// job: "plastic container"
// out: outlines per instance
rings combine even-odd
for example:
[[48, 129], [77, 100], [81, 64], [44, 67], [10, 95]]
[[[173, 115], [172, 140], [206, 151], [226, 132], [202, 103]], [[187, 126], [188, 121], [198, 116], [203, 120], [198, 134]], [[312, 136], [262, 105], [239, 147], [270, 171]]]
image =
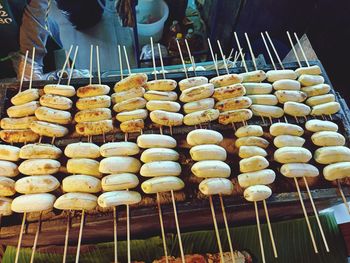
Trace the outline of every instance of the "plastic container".
[[167, 20], [169, 13], [169, 9], [166, 3], [162, 0], [140, 0], [136, 8], [136, 13], [138, 32], [139, 40], [139, 44], [142, 46], [146, 44], [150, 43], [150, 37], [153, 37], [153, 41], [157, 42], [161, 39], [163, 31], [165, 21]]

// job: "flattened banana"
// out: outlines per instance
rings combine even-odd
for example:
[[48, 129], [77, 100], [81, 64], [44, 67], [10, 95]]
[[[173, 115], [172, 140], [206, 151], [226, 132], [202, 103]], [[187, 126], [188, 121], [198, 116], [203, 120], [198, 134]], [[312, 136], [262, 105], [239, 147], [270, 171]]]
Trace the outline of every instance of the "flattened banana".
[[231, 173], [231, 169], [229, 165], [222, 161], [212, 160], [207, 160], [203, 161], [200, 161], [195, 163], [191, 168], [192, 173], [196, 176], [202, 178], [227, 178], [229, 177]]
[[77, 96], [80, 98], [91, 97], [103, 95], [107, 95], [110, 91], [110, 87], [106, 85], [98, 84], [90, 84], [85, 86], [77, 88]]
[[148, 79], [147, 75], [143, 73], [135, 73], [137, 74], [132, 74], [116, 83], [114, 87], [115, 92], [125, 91], [126, 90], [131, 90], [129, 89], [140, 87], [145, 85]]
[[265, 157], [259, 156], [255, 156], [251, 157], [240, 160], [239, 164], [240, 170], [243, 173], [259, 171], [264, 169], [268, 167], [269, 166], [269, 162], [267, 161]]
[[161, 110], [155, 110], [150, 113], [150, 118], [152, 121], [153, 122], [160, 125], [169, 126], [177, 126], [182, 125], [184, 116], [181, 113], [169, 112]]
[[146, 108], [150, 111], [161, 110], [169, 112], [176, 112], [180, 111], [181, 107], [179, 103], [178, 102], [170, 101], [163, 101], [151, 100], [146, 103]]
[[249, 137], [244, 137], [238, 138], [235, 142], [235, 146], [238, 148], [242, 146], [257, 146], [265, 149], [268, 147], [269, 143], [266, 139], [260, 137], [252, 136], [247, 136]]
[[325, 95], [320, 95], [308, 98], [306, 101], [306, 104], [310, 106], [314, 106], [330, 102], [334, 102], [335, 100], [335, 96], [332, 94], [323, 94]]
[[35, 121], [31, 123], [30, 128], [33, 132], [41, 136], [54, 137], [58, 137], [56, 138], [63, 137], [68, 134], [68, 130], [66, 127], [56, 124], [40, 121]]
[[92, 159], [86, 158], [73, 158], [75, 159], [70, 159], [67, 161], [66, 168], [68, 173], [75, 174], [84, 174], [94, 176], [98, 178], [102, 178], [102, 174], [99, 171], [99, 167], [100, 163], [97, 161]]
[[231, 85], [218, 88], [215, 88], [212, 97], [219, 101], [222, 100], [236, 97], [240, 97], [246, 94], [246, 92], [245, 87], [241, 84], [233, 84], [235, 85]]
[[76, 103], [76, 106], [78, 110], [83, 110], [101, 108], [109, 108], [111, 105], [111, 97], [106, 95], [102, 95], [100, 96], [89, 97], [83, 98], [79, 98]]
[[272, 85], [268, 83], [243, 83], [246, 93], [246, 95], [255, 95], [268, 94], [272, 92]]
[[197, 130], [193, 130], [187, 134], [187, 138], [186, 139], [188, 144], [192, 146], [207, 144], [218, 144], [222, 142], [223, 138], [222, 134], [218, 132], [213, 130], [201, 129], [195, 129]]
[[132, 142], [111, 142], [103, 144], [100, 148], [100, 152], [103, 157], [123, 156], [130, 156], [138, 154], [140, 150], [136, 143]]
[[255, 136], [259, 137], [263, 135], [263, 130], [261, 126], [257, 125], [246, 125], [241, 127], [236, 130], [235, 135], [236, 137], [241, 138], [239, 137]]
[[277, 148], [288, 147], [301, 147], [304, 145], [305, 141], [305, 139], [301, 137], [297, 136], [289, 135], [279, 135], [274, 138], [274, 144]]
[[27, 116], [29, 117], [15, 118], [2, 118], [0, 123], [1, 129], [6, 130], [22, 130], [29, 129], [30, 125], [32, 122], [37, 120], [38, 119], [34, 116]]
[[314, 66], [303, 67], [297, 68], [295, 71], [298, 76], [305, 74], [312, 75], [320, 75], [322, 73], [320, 67], [317, 65], [312, 65]]
[[279, 90], [274, 93], [277, 98], [279, 103], [283, 103], [282, 104], [290, 101], [293, 102], [300, 102], [298, 103], [305, 101], [307, 98], [307, 94], [301, 91], [297, 90]]
[[120, 122], [124, 122], [129, 121], [141, 119], [143, 120], [147, 118], [148, 114], [148, 111], [145, 109], [136, 109], [138, 110], [128, 111], [121, 112], [116, 115], [116, 119]]
[[204, 145], [198, 145], [191, 148], [190, 151], [191, 158], [195, 161], [212, 160], [226, 161], [227, 155], [226, 150], [222, 147], [217, 145], [211, 144], [206, 144]]
[[54, 174], [58, 172], [60, 168], [61, 164], [57, 160], [49, 159], [29, 159], [24, 161], [19, 165], [18, 169], [20, 173], [27, 175], [43, 175]]
[[221, 112], [233, 110], [244, 109], [248, 108], [251, 106], [252, 102], [250, 98], [245, 96], [241, 96], [243, 97], [232, 98], [223, 100], [216, 103], [215, 108], [219, 110]]
[[203, 85], [190, 88], [187, 89], [183, 91], [182, 92], [179, 99], [183, 102], [191, 102], [203, 99], [208, 98], [212, 96], [214, 92], [214, 85], [210, 83], [206, 84], [203, 84]]
[[208, 79], [206, 77], [202, 76], [195, 76], [197, 77], [192, 77], [185, 79], [182, 80], [178, 83], [179, 85], [180, 90], [182, 91], [189, 88], [202, 85], [208, 83]]
[[97, 193], [101, 191], [102, 190], [101, 185], [101, 180], [97, 178], [92, 176], [79, 174], [77, 175], [72, 175], [64, 178], [62, 182], [62, 188], [64, 192], [73, 192], [92, 193]]
[[251, 105], [250, 110], [251, 108], [252, 113], [256, 116], [266, 117], [271, 118], [279, 118], [283, 116], [284, 114], [284, 110], [281, 108], [277, 106], [264, 105], [260, 105], [254, 104], [256, 105]]
[[220, 113], [219, 118], [219, 123], [225, 125], [231, 124], [237, 122], [243, 122], [248, 120], [252, 118], [253, 114], [251, 110], [249, 109], [241, 109], [237, 110], [232, 110]]
[[170, 190], [177, 191], [183, 189], [185, 185], [183, 181], [180, 178], [172, 176], [163, 176], [161, 177], [154, 177], [143, 182], [141, 185], [142, 190], [147, 194], [154, 194], [160, 192], [167, 192], [172, 191]]
[[315, 85], [322, 84], [324, 83], [324, 79], [323, 76], [317, 75], [311, 75], [303, 74], [299, 76], [298, 80], [301, 84], [303, 86], [311, 86]]
[[141, 196], [138, 192], [134, 191], [113, 191], [111, 192], [106, 192], [102, 194], [99, 196], [97, 201], [99, 205], [100, 206], [105, 208], [108, 207], [114, 207], [122, 205], [132, 205], [140, 202], [141, 200]]
[[238, 182], [241, 187], [244, 188], [255, 185], [268, 185], [274, 182], [276, 176], [274, 171], [270, 169], [265, 169], [257, 171], [246, 173], [239, 174], [237, 178], [238, 178]]
[[148, 91], [144, 94], [144, 98], [148, 101], [153, 100], [159, 100], [172, 101], [176, 101], [178, 98], [178, 96], [176, 92], [172, 91]]
[[3, 196], [11, 196], [15, 194], [16, 193], [15, 186], [15, 181], [7, 177], [2, 177], [1, 175], [0, 180], [0, 195]]
[[282, 165], [280, 170], [281, 174], [285, 176], [290, 178], [295, 177], [315, 177], [319, 175], [319, 173], [318, 169], [314, 166], [310, 164], [304, 163], [288, 163]]
[[243, 78], [242, 82], [260, 82], [264, 81], [267, 77], [265, 72], [262, 70], [254, 70], [256, 71], [252, 71], [238, 74]]
[[180, 175], [182, 170], [180, 165], [178, 162], [170, 161], [157, 161], [155, 162], [150, 162], [143, 164], [140, 170], [140, 175], [146, 177], [171, 176], [178, 176]]
[[196, 111], [200, 111], [204, 110], [213, 109], [215, 104], [215, 100], [212, 98], [207, 98], [201, 100], [190, 102], [184, 104], [183, 107], [184, 112], [188, 114]]
[[114, 174], [108, 175], [102, 178], [101, 183], [103, 191], [116, 191], [135, 188], [139, 184], [139, 180], [137, 176], [135, 174], [129, 173], [120, 173], [118, 174]]
[[69, 158], [85, 158], [96, 159], [100, 157], [100, 147], [97, 145], [93, 143], [83, 142], [78, 142], [76, 143], [72, 143], [67, 145], [64, 151], [65, 156]]
[[40, 175], [38, 176], [28, 176], [17, 180], [14, 186], [16, 191], [19, 193], [24, 194], [29, 194], [44, 193], [51, 192], [57, 189], [60, 185], [59, 181], [53, 176], [51, 175]]
[[308, 131], [315, 132], [326, 131], [330, 131], [337, 132], [338, 130], [338, 126], [336, 123], [329, 121], [321, 120], [313, 119], [315, 120], [310, 120], [305, 123], [305, 127]]
[[177, 88], [177, 83], [175, 80], [169, 79], [158, 79], [160, 80], [155, 80], [149, 81], [145, 83], [144, 87], [149, 90], [164, 91], [171, 91]]
[[271, 70], [266, 73], [267, 79], [267, 81], [272, 83], [279, 80], [288, 79], [294, 80], [297, 79], [297, 74], [292, 70]]
[[18, 175], [19, 173], [18, 167], [17, 164], [14, 163], [9, 161], [1, 160], [0, 161], [0, 176], [10, 177], [14, 177]]
[[311, 111], [311, 108], [307, 105], [302, 103], [289, 101], [287, 102], [285, 102], [284, 105], [283, 109], [286, 114], [297, 117], [301, 117], [309, 115]]
[[313, 115], [317, 116], [324, 115], [331, 115], [337, 113], [340, 109], [340, 104], [337, 102], [330, 102], [318, 105], [317, 105], [313, 107], [310, 114]]
[[73, 97], [76, 93], [75, 89], [73, 86], [67, 85], [52, 84], [48, 84], [44, 86], [44, 93], [46, 94], [57, 95], [65, 97]]
[[275, 161], [276, 161], [283, 164], [290, 163], [307, 163], [311, 160], [312, 156], [311, 152], [307, 149], [302, 147], [282, 147], [284, 148], [280, 148], [275, 151], [274, 156]]
[[330, 131], [321, 131], [314, 133], [311, 137], [311, 139], [314, 144], [318, 146], [344, 146], [345, 144], [345, 137], [341, 134], [336, 132]]
[[97, 198], [95, 195], [87, 193], [66, 193], [57, 198], [57, 199], [54, 204], [55, 209], [66, 210], [93, 210], [97, 205]]
[[30, 194], [22, 195], [17, 197], [12, 201], [11, 208], [14, 212], [19, 213], [40, 212], [47, 210], [51, 210], [56, 199], [54, 195], [46, 193], [40, 193], [36, 194]]
[[210, 110], [206, 110], [194, 112], [188, 114], [184, 116], [183, 123], [190, 126], [193, 125], [197, 125], [199, 124], [213, 121], [219, 118], [219, 111], [215, 109], [208, 109]]
[[172, 149], [164, 148], [151, 148], [144, 151], [143, 151], [141, 155], [140, 160], [145, 163], [159, 161], [178, 161], [179, 157], [179, 156], [178, 152]]
[[112, 117], [111, 110], [107, 108], [97, 108], [95, 109], [91, 109], [79, 111], [75, 114], [74, 120], [78, 123], [83, 122], [91, 122], [105, 120], [110, 120]]
[[35, 110], [35, 115], [38, 120], [47, 122], [60, 124], [65, 125], [71, 123], [72, 119], [71, 113], [68, 111], [59, 110], [53, 109], [43, 106], [39, 107]]
[[19, 157], [22, 159], [58, 159], [61, 157], [62, 153], [61, 149], [51, 144], [37, 143], [35, 144], [29, 144], [22, 146], [19, 152]]
[[116, 104], [113, 106], [113, 110], [116, 112], [130, 111], [140, 109], [145, 108], [147, 102], [144, 98], [138, 97], [130, 99], [129, 99]]
[[[0, 147], [0, 160], [11, 161], [15, 162], [19, 160], [20, 156], [20, 148], [15, 146], [1, 144]], [[22, 149], [24, 147], [23, 145]]]
[[317, 84], [319, 85], [310, 86], [301, 88], [301, 92], [302, 91], [306, 93], [308, 97], [312, 97], [327, 94], [330, 90], [330, 86], [327, 84]]
[[281, 90], [292, 90], [297, 91], [301, 89], [301, 85], [300, 84], [297, 80], [287, 79], [276, 80], [272, 85], [273, 87], [276, 91]]
[[248, 201], [253, 202], [261, 201], [265, 200], [271, 196], [272, 195], [272, 191], [271, 190], [268, 186], [262, 185], [253, 185], [255, 186], [251, 186], [245, 189], [243, 194], [245, 199]]
[[46, 94], [40, 97], [40, 105], [55, 109], [62, 110], [68, 110], [72, 108], [73, 102], [68, 98], [61, 96], [54, 95], [48, 94]]
[[257, 146], [240, 146], [239, 148], [239, 152], [238, 154], [240, 158], [247, 158], [255, 156], [260, 156], [265, 157], [267, 156], [267, 152], [262, 148]]
[[125, 156], [119, 156], [117, 157], [109, 157], [102, 159], [100, 163], [99, 170], [102, 173], [107, 174], [128, 173], [138, 173], [140, 170], [141, 166], [141, 162], [137, 159], [133, 157]]
[[302, 136], [304, 132], [303, 128], [299, 126], [294, 124], [284, 123], [275, 123], [270, 126], [269, 131], [272, 136], [285, 135], [291, 135], [298, 136]]
[[7, 109], [7, 115], [11, 118], [18, 118], [34, 115], [35, 111], [40, 105], [38, 101], [32, 101], [30, 102], [16, 106], [12, 106]]
[[39, 140], [39, 134], [34, 133], [33, 131], [29, 129], [24, 129], [26, 130], [1, 130], [0, 133], [0, 139], [8, 143], [25, 143], [34, 142]]
[[318, 149], [314, 152], [314, 157], [315, 161], [321, 164], [328, 164], [340, 162], [350, 162], [350, 149], [344, 146], [325, 146], [327, 147], [322, 147]]
[[16, 106], [20, 105], [37, 100], [38, 98], [39, 100], [39, 90], [37, 89], [28, 89], [21, 92], [19, 92], [14, 96], [11, 99], [11, 103]]
[[350, 162], [337, 162], [339, 163], [335, 163], [327, 165], [323, 170], [323, 174], [326, 180], [333, 181], [338, 179], [342, 179], [348, 177], [350, 172]]
[[278, 104], [278, 100], [276, 96], [271, 94], [259, 94], [257, 95], [248, 95], [247, 97], [251, 99], [253, 105], [254, 104], [265, 105], [269, 105], [274, 106]]
[[233, 185], [231, 181], [225, 178], [210, 178], [203, 180], [199, 185], [199, 189], [203, 195], [217, 195], [219, 194], [224, 195], [231, 195], [233, 191]]
[[12, 199], [5, 197], [0, 197], [0, 215], [5, 216], [11, 215], [12, 213], [11, 207]]
[[222, 87], [234, 84], [240, 83], [243, 81], [243, 77], [237, 74], [225, 74], [227, 75], [218, 76], [211, 79], [208, 81], [211, 83], [216, 87], [214, 88]]
[[175, 148], [177, 144], [176, 140], [172, 137], [167, 135], [153, 134], [144, 134], [137, 137], [137, 145], [141, 148]]
[[144, 123], [143, 119], [135, 119], [137, 120], [133, 120], [125, 121], [120, 124], [120, 128], [122, 132], [126, 133], [130, 133], [141, 132], [144, 128]]
[[133, 98], [139, 97], [143, 97], [145, 92], [145, 89], [142, 87], [138, 87], [134, 88], [120, 92], [113, 93], [111, 96], [111, 97], [113, 104], [114, 104]]
[[77, 123], [76, 127], [75, 128], [77, 133], [84, 136], [99, 135], [108, 133], [112, 131], [113, 129], [113, 124], [112, 120], [101, 120], [103, 121], [85, 122]]

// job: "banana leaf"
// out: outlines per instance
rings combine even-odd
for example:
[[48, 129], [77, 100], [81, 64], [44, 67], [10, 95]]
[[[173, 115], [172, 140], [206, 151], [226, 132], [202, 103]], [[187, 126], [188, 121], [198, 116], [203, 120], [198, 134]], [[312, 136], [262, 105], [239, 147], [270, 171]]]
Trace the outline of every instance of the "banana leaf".
[[[289, 263], [307, 263], [311, 262], [326, 263], [343, 263], [347, 262], [346, 251], [344, 241], [332, 212], [319, 215], [330, 249], [330, 253], [326, 252], [323, 242], [314, 217], [309, 217], [315, 237], [319, 253], [315, 255], [305, 220], [301, 219], [291, 220], [273, 223], [272, 226], [278, 253], [278, 259], [274, 258], [270, 239], [268, 229], [266, 224], [262, 224], [263, 243], [265, 248], [266, 262], [273, 263], [278, 262]], [[230, 228], [233, 245], [235, 250], [246, 250], [253, 256], [255, 262], [262, 262], [256, 225], [248, 225], [250, 226], [234, 227]], [[198, 253], [202, 254], [209, 253], [217, 253], [218, 249], [214, 231], [200, 231], [183, 233], [182, 238], [184, 249], [186, 254]], [[131, 250], [132, 260], [150, 262], [163, 256], [163, 249], [161, 237], [153, 237], [143, 240], [131, 240]], [[98, 263], [109, 262], [113, 262], [114, 257], [113, 242], [101, 243], [89, 247], [82, 252], [80, 256], [80, 262]], [[62, 254], [56, 253], [47, 253], [37, 252], [35, 258], [35, 262], [62, 262]], [[169, 254], [179, 256], [179, 249], [176, 235], [172, 234], [167, 234], [167, 242]], [[126, 241], [118, 241], [118, 258], [120, 262], [127, 262], [126, 245]], [[7, 263], [14, 262], [16, 248], [8, 246], [6, 249], [2, 262]], [[20, 258], [19, 262], [30, 262], [31, 248], [22, 248], [20, 252]], [[220, 234], [224, 250], [229, 251], [225, 228], [221, 229]], [[68, 258], [67, 262], [75, 262], [75, 254], [70, 254]]]

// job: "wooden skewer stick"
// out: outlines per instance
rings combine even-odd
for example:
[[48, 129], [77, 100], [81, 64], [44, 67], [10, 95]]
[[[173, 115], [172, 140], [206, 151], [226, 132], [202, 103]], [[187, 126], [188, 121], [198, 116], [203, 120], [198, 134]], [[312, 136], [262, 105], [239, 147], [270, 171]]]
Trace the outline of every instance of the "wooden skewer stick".
[[219, 72], [217, 63], [216, 62], [216, 58], [215, 58], [211, 43], [209, 38], [207, 39], [208, 43], [208, 44], [212, 58], [213, 62], [217, 75], [218, 76], [219, 76]]
[[221, 261], [219, 262], [225, 262], [224, 259], [223, 255], [223, 251], [221, 241], [219, 232], [217, 224], [215, 211], [211, 195], [209, 195], [209, 200], [212, 216], [215, 232], [217, 240], [220, 255]]
[[70, 223], [70, 211], [68, 211], [67, 220], [66, 228], [65, 239], [64, 249], [62, 262], [65, 263], [66, 261], [67, 254], [69, 242]]
[[32, 88], [32, 84], [33, 76], [34, 69], [35, 55], [35, 49], [36, 51], [35, 47], [33, 47], [32, 54], [31, 69], [30, 77], [29, 88], [30, 89]]
[[121, 49], [120, 45], [118, 45], [118, 49], [119, 63], [120, 72], [121, 80], [123, 79], [123, 65], [122, 60]]
[[162, 212], [160, 201], [160, 196], [158, 192], [157, 195], [157, 200], [158, 212], [160, 224], [161, 230], [162, 239], [163, 243], [164, 254], [166, 263], [168, 263], [169, 262], [167, 250], [167, 247], [165, 234], [163, 221]]
[[226, 70], [227, 74], [229, 74], [229, 71], [228, 66], [226, 62], [226, 58], [223, 52], [220, 41], [218, 39], [217, 42], [221, 56], [223, 60], [224, 66]]
[[153, 39], [151, 36], [150, 40], [151, 44], [151, 52], [152, 56], [153, 68], [154, 79], [157, 80], [157, 73], [156, 66], [155, 57], [154, 50]]
[[338, 188], [342, 199], [345, 206], [348, 211], [349, 215], [350, 213], [350, 208], [345, 196], [343, 191], [339, 180], [335, 180], [337, 181]]
[[175, 221], [177, 232], [179, 245], [181, 257], [182, 263], [185, 263], [185, 258], [184, 254], [182, 241], [180, 229], [179, 225], [177, 212], [175, 200], [174, 194], [173, 190], [171, 190], [171, 194], [173, 207], [174, 213]]
[[296, 33], [294, 33], [294, 35], [296, 39], [301, 52], [305, 62], [306, 63], [309, 68], [310, 66], [309, 62], [308, 60], [303, 49], [299, 39]]
[[158, 49], [160, 61], [162, 70], [163, 79], [166, 79], [165, 71], [163, 61], [161, 47], [159, 43], [158, 44]]
[[89, 73], [89, 83], [91, 86], [92, 82], [92, 76], [93, 78], [92, 73], [92, 66], [93, 62], [92, 64], [93, 60], [92, 62], [93, 58], [93, 45], [91, 45], [90, 48], [90, 58]]
[[130, 76], [131, 74], [131, 70], [129, 61], [127, 51], [125, 46], [123, 46], [124, 53], [126, 61], [128, 72]]
[[25, 71], [27, 63], [27, 62], [29, 51], [27, 50], [25, 54], [25, 58], [24, 62], [21, 76], [20, 83], [19, 91], [17, 92], [21, 92], [22, 90], [22, 88], [24, 80]]
[[72, 77], [75, 64], [77, 55], [78, 54], [79, 46], [76, 46], [76, 48], [74, 54], [72, 63], [71, 68], [69, 75], [68, 82], [67, 80], [67, 85], [70, 85], [71, 79]]
[[297, 53], [294, 45], [290, 35], [289, 31], [286, 32], [290, 43], [295, 57], [300, 68], [301, 67], [302, 67], [300, 60]]
[[183, 56], [181, 48], [178, 40], [176, 40], [179, 53], [180, 57], [180, 58], [182, 62], [183, 67], [186, 78], [187, 80], [188, 78], [187, 68], [183, 57]]
[[128, 263], [131, 263], [131, 258], [130, 241], [130, 212], [129, 205], [126, 205], [126, 214], [127, 230], [127, 255]]
[[271, 46], [278, 61], [282, 69], [284, 69], [283, 63], [282, 62], [273, 43], [267, 31], [265, 31], [266, 37], [267, 35], [268, 41], [269, 41]]
[[234, 254], [232, 243], [231, 237], [228, 225], [226, 213], [225, 207], [222, 196], [223, 195], [219, 194], [220, 201], [223, 217], [226, 230], [227, 234], [228, 241], [231, 255], [232, 263], [235, 263], [235, 259]]
[[18, 263], [19, 258], [19, 254], [22, 240], [25, 224], [26, 216], [26, 212], [24, 212], [21, 226], [19, 236], [16, 252], [15, 261], [13, 262]]
[[318, 251], [317, 247], [313, 233], [310, 222], [308, 216], [301, 193], [296, 177], [293, 178], [297, 189], [298, 194], [302, 208], [305, 218], [308, 228], [312, 242], [314, 249], [315, 253], [318, 253]]
[[274, 254], [274, 257], [277, 258], [278, 256], [275, 242], [273, 233], [270, 221], [270, 219], [267, 207], [266, 200], [263, 200], [263, 205], [265, 213], [266, 219], [267, 219], [267, 223], [269, 231], [270, 237], [271, 242]]
[[80, 226], [78, 240], [76, 256], [75, 263], [78, 263], [79, 262], [80, 252], [81, 242], [83, 229], [85, 214], [85, 210], [82, 210], [82, 212]]
[[245, 33], [246, 43], [247, 41], [248, 46], [251, 56], [252, 61], [255, 69], [256, 70], [258, 69], [257, 66], [255, 57], [250, 41], [247, 33]]
[[242, 54], [242, 49], [240, 44], [239, 39], [236, 32], [234, 32], [235, 39], [239, 50], [240, 55], [242, 59], [242, 62], [246, 72], [248, 72], [247, 64], [246, 64], [243, 53]]
[[263, 242], [262, 237], [260, 222], [259, 217], [257, 202], [255, 201], [254, 200], [254, 204], [255, 210], [256, 218], [258, 233], [260, 245], [262, 260], [263, 263], [265, 263], [266, 262], [265, 257]]
[[192, 57], [189, 45], [187, 39], [185, 39], [185, 44], [187, 49], [188, 55], [192, 65], [193, 71], [196, 77], [196, 70], [194, 62], [194, 58]]
[[63, 75], [63, 73], [69, 61], [71, 52], [73, 48], [73, 45], [71, 45], [69, 50], [67, 54], [66, 52], [66, 59], [64, 63], [61, 71], [59, 77], [58, 82], [57, 84], [59, 85], [62, 79]]
[[113, 230], [114, 234], [114, 262], [118, 262], [118, 258], [117, 241], [117, 220], [116, 207], [113, 207], [113, 218], [114, 232]]
[[311, 193], [309, 187], [308, 183], [304, 175], [303, 178], [303, 179], [309, 196], [312, 207], [314, 212], [319, 229], [325, 246], [327, 252], [329, 252], [329, 249], [327, 241], [325, 237], [325, 236], [319, 217], [318, 212], [314, 203], [314, 201]]
[[36, 250], [37, 244], [38, 239], [41, 227], [41, 222], [42, 212], [40, 212], [38, 224], [35, 236], [33, 245], [32, 250], [31, 256], [30, 263], [33, 263], [34, 261], [35, 254]]
[[101, 79], [100, 64], [99, 50], [99, 46], [97, 44], [96, 49], [96, 54], [97, 68], [98, 78], [98, 82], [101, 86]]
[[265, 38], [263, 33], [261, 33], [261, 36], [263, 40], [265, 47], [268, 53], [270, 59], [273, 66], [274, 70], [277, 70], [275, 63], [271, 54], [270, 50], [268, 46]]

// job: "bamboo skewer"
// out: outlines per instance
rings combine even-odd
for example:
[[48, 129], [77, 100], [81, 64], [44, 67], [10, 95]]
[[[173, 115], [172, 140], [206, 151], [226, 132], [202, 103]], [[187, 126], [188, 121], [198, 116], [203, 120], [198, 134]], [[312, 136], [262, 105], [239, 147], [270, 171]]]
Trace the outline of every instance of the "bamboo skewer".
[[20, 81], [20, 85], [18, 93], [22, 91], [22, 88], [24, 80], [25, 71], [27, 63], [27, 62], [29, 51], [27, 50], [25, 54], [25, 58], [23, 67]]
[[337, 181], [338, 189], [342, 199], [345, 206], [348, 211], [349, 215], [350, 213], [350, 207], [347, 201], [343, 191], [339, 180], [335, 180]]
[[213, 222], [216, 236], [219, 250], [221, 261], [221, 262], [225, 262], [224, 259], [222, 246], [219, 232], [216, 219], [216, 215], [211, 195], [209, 195], [209, 199], [210, 207], [212, 215]]
[[113, 222], [114, 230], [113, 228], [114, 232], [113, 230], [114, 236], [114, 262], [118, 263], [118, 258], [117, 241], [117, 220], [116, 207], [113, 207]]
[[96, 49], [96, 54], [97, 68], [98, 78], [98, 82], [101, 86], [101, 79], [100, 64], [99, 51], [99, 47], [97, 44]]
[[153, 64], [153, 69], [154, 79], [157, 80], [157, 73], [156, 66], [155, 57], [154, 50], [153, 39], [151, 36], [150, 40], [151, 44], [152, 60]]
[[277, 69], [272, 56], [270, 50], [268, 46], [265, 38], [263, 33], [261, 33], [261, 36], [263, 40], [265, 47], [268, 53], [270, 59], [273, 66], [274, 70], [278, 70]]
[[120, 71], [121, 81], [123, 78], [123, 66], [121, 52], [121, 48], [119, 44], [118, 46], [118, 51], [119, 61]]
[[63, 75], [63, 73], [68, 63], [72, 49], [73, 49], [73, 45], [71, 45], [69, 50], [67, 54], [66, 52], [66, 59], [64, 63], [61, 71], [59, 77], [58, 82], [57, 84], [59, 85], [62, 79]]
[[70, 224], [70, 211], [68, 211], [67, 220], [66, 228], [65, 239], [64, 249], [62, 262], [65, 263], [66, 261], [67, 254], [68, 250], [69, 240]]
[[72, 63], [71, 68], [69, 75], [69, 76], [68, 80], [67, 85], [70, 85], [71, 80], [73, 73], [74, 68], [77, 56], [79, 48], [79, 46], [76, 46], [76, 48], [74, 54]]
[[91, 45], [90, 48], [90, 60], [89, 75], [89, 83], [91, 86], [92, 82], [92, 68], [93, 52], [93, 45]]
[[130, 238], [130, 210], [129, 205], [126, 205], [126, 214], [127, 230], [127, 255], [128, 263], [131, 263], [131, 255]]
[[33, 76], [34, 69], [35, 55], [35, 51], [36, 51], [35, 47], [33, 47], [32, 54], [31, 69], [30, 77], [29, 88], [30, 89], [32, 88], [32, 84]]
[[265, 31], [266, 37], [267, 35], [268, 41], [269, 41], [271, 46], [278, 61], [282, 69], [284, 69], [283, 63], [282, 62], [279, 56], [273, 43], [267, 31]]
[[219, 75], [218, 65], [217, 65], [215, 57], [213, 51], [211, 43], [209, 38], [207, 39], [208, 43], [212, 58], [214, 65], [217, 75], [218, 77]]
[[231, 236], [229, 229], [228, 224], [226, 213], [224, 202], [221, 194], [219, 194], [220, 201], [223, 217], [226, 231], [229, 245], [229, 247], [231, 255], [232, 262], [235, 263], [235, 259], [234, 254], [232, 243]]
[[224, 66], [226, 70], [227, 74], [229, 74], [229, 71], [228, 66], [226, 60], [226, 58], [223, 52], [220, 41], [218, 39], [217, 42], [219, 49], [221, 55], [223, 60]]
[[158, 44], [158, 49], [160, 61], [162, 70], [163, 79], [166, 79], [165, 71], [163, 61], [161, 47], [159, 43]]
[[294, 33], [294, 35], [296, 39], [301, 52], [306, 64], [307, 64], [308, 67], [310, 67], [309, 61], [308, 60], [303, 49], [299, 39], [296, 33]]
[[162, 211], [160, 201], [160, 196], [158, 192], [156, 197], [157, 201], [158, 211], [159, 218], [161, 230], [162, 239], [163, 243], [163, 246], [165, 258], [166, 263], [168, 263], [169, 262], [167, 250], [166, 238], [165, 235], [163, 219], [162, 215]]
[[32, 250], [30, 261], [30, 263], [33, 263], [34, 261], [35, 254], [37, 245], [37, 241], [38, 241], [39, 234], [41, 227], [41, 220], [42, 214], [40, 211], [40, 214], [37, 228], [35, 236], [33, 245]]
[[80, 224], [78, 240], [76, 256], [75, 261], [75, 263], [79, 263], [80, 251], [82, 236], [83, 229], [85, 217], [85, 210], [82, 210], [81, 220]]
[[267, 207], [266, 200], [263, 200], [263, 205], [267, 222], [269, 232], [271, 243], [273, 249], [274, 257], [277, 258], [278, 256], [278, 255], [275, 242], [273, 233], [272, 228], [270, 221], [270, 219]]
[[195, 77], [196, 75], [197, 77], [196, 72], [195, 66], [194, 59], [191, 54], [191, 52], [187, 39], [185, 39], [185, 44], [187, 49], [188, 55], [192, 65], [193, 70]]
[[188, 79], [188, 76], [186, 64], [185, 64], [183, 56], [180, 45], [178, 41], [179, 40], [176, 40], [178, 49], [179, 51], [180, 58], [182, 62], [184, 71], [185, 73], [186, 79]]
[[177, 212], [176, 205], [175, 201], [174, 194], [173, 190], [171, 190], [172, 203], [174, 212], [176, 226], [178, 238], [179, 245], [181, 257], [182, 263], [185, 263], [185, 258], [184, 254], [182, 241], [180, 229], [179, 225]]
[[252, 61], [255, 69], [255, 70], [259, 69], [257, 67], [255, 56], [251, 46], [251, 44], [247, 33], [245, 33], [246, 43], [247, 41], [248, 46], [251, 56]]
[[243, 53], [242, 54], [242, 49], [240, 43], [236, 32], [234, 32], [234, 34], [236, 41], [239, 51], [240, 54], [242, 59], [242, 62], [246, 72], [248, 72], [247, 64], [246, 64]]
[[261, 250], [262, 262], [264, 263], [266, 262], [265, 257], [264, 248], [263, 243], [261, 230], [259, 217], [258, 210], [257, 202], [255, 201], [254, 200], [254, 205], [256, 217], [257, 226], [258, 230], [259, 241]]
[[126, 62], [129, 75], [131, 75], [131, 70], [129, 61], [127, 51], [125, 46], [123, 46], [124, 53]]
[[294, 45], [290, 35], [289, 31], [286, 32], [290, 43], [295, 57], [300, 68], [301, 67], [302, 67], [300, 60], [298, 56]]
[[16, 252], [15, 259], [15, 261], [13, 262], [18, 263], [19, 258], [19, 254], [22, 240], [25, 224], [26, 218], [26, 212], [24, 212], [23, 215], [22, 223], [21, 226], [19, 236]]

